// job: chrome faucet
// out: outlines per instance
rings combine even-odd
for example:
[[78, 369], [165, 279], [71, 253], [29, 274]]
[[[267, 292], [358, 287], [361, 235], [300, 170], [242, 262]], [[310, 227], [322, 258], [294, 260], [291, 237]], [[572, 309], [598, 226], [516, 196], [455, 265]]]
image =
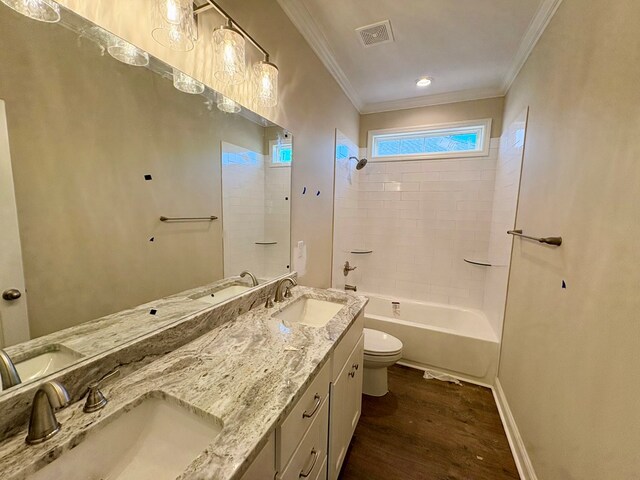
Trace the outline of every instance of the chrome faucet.
[[250, 272], [247, 270], [244, 271], [240, 273], [240, 277], [243, 278], [248, 275], [251, 278], [252, 282], [252, 286], [254, 287], [259, 285], [259, 283], [255, 275]]
[[15, 366], [9, 356], [4, 350], [0, 349], [0, 377], [2, 384], [2, 388], [5, 390], [21, 383], [21, 380]]
[[[284, 298], [290, 298], [291, 296], [290, 288], [297, 286], [297, 283], [295, 279], [288, 277], [279, 281], [276, 287], [274, 302], [280, 302], [284, 301]], [[286, 287], [285, 293], [282, 291], [282, 287], [288, 282], [291, 283], [291, 287]]]
[[345, 283], [344, 289], [345, 287], [345, 291], [350, 291], [357, 292], [357, 286], [346, 284]]
[[36, 392], [32, 405], [28, 434], [26, 438], [26, 444], [33, 445], [39, 444], [49, 439], [58, 433], [61, 429], [61, 425], [56, 418], [55, 413], [58, 410], [67, 406], [70, 401], [69, 395], [63, 385], [56, 381], [51, 381], [42, 385]]

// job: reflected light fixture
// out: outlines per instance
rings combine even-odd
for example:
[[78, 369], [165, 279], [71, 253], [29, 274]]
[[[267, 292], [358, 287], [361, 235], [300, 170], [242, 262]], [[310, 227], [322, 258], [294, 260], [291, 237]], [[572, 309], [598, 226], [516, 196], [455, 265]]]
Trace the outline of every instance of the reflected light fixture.
[[241, 107], [234, 101], [227, 97], [219, 93], [219, 96], [217, 104], [217, 108], [222, 111], [226, 113], [238, 113], [241, 111]]
[[173, 83], [175, 88], [185, 93], [194, 94], [202, 94], [205, 89], [205, 85], [192, 77], [174, 68], [173, 71]]
[[268, 55], [265, 55], [265, 60], [254, 64], [255, 96], [255, 102], [258, 106], [268, 108], [275, 107], [278, 102], [278, 70], [277, 66], [268, 60]]
[[193, 49], [197, 38], [197, 27], [194, 14], [194, 6], [192, 0], [154, 0], [153, 11], [153, 28], [151, 34], [155, 41], [164, 46], [177, 51], [189, 51]]
[[52, 0], [0, 0], [3, 3], [15, 11], [32, 19], [48, 23], [55, 23], [60, 21], [60, 9], [58, 4]]
[[215, 58], [214, 75], [216, 79], [230, 85], [237, 85], [243, 83], [245, 79], [245, 37], [233, 26], [229, 20], [228, 25], [219, 27], [213, 31], [213, 40], [215, 52]]
[[114, 35], [110, 34], [109, 33], [107, 41], [107, 51], [112, 57], [123, 63], [134, 66], [147, 66], [149, 63], [149, 57], [148, 53]]
[[426, 77], [421, 77], [421, 78], [417, 80], [416, 85], [419, 87], [427, 87], [432, 84], [432, 79], [429, 77], [424, 76]]

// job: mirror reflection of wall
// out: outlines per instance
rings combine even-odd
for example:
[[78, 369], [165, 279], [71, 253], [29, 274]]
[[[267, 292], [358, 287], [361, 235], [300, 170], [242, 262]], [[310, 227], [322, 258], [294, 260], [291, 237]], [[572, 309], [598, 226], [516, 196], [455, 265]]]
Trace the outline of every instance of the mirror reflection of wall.
[[[15, 189], [15, 195], [0, 195], [0, 222], [6, 226], [4, 212], [17, 212], [19, 227], [7, 241], [8, 229], [1, 229], [0, 246], [14, 240], [22, 248], [22, 263], [15, 254], [0, 258], [3, 273], [16, 264], [24, 275], [24, 285], [17, 274], [0, 276], [0, 291], [18, 287], [23, 296], [11, 305], [0, 300], [0, 348], [45, 335], [230, 276], [237, 276], [244, 268], [226, 268], [223, 263], [221, 142], [225, 142], [269, 156], [265, 143], [273, 131], [281, 131], [251, 113], [232, 114], [220, 112], [207, 96], [186, 94], [174, 88], [170, 74], [156, 70], [160, 62], [152, 58], [150, 68], [127, 66], [103, 52], [95, 42], [62, 26], [65, 19], [81, 20], [65, 10], [62, 24], [37, 23], [1, 5], [0, 14], [0, 56], [0, 99], [4, 103], [8, 148], [1, 148], [0, 171]], [[276, 229], [252, 240], [276, 239], [279, 247], [265, 252], [264, 263], [255, 274], [264, 278], [289, 271], [289, 202], [264, 196], [264, 221]], [[277, 182], [264, 181], [264, 193], [289, 192], [290, 161], [277, 176]], [[177, 217], [218, 216], [218, 221], [161, 223], [160, 216]], [[28, 306], [17, 316], [17, 305]], [[93, 26], [86, 21], [87, 32]]]
[[251, 150], [226, 142], [222, 143], [223, 208], [224, 252], [224, 267], [225, 277], [240, 270], [250, 270], [261, 278], [271, 278], [288, 272], [290, 268], [290, 199], [291, 167], [293, 159], [293, 140], [291, 134], [277, 127], [265, 128], [264, 145], [259, 149]]

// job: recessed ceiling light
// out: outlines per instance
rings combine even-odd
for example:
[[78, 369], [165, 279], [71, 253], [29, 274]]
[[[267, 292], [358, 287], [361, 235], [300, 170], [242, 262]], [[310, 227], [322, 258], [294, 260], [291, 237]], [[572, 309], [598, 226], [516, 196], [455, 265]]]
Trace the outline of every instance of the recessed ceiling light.
[[426, 87], [432, 84], [432, 79], [428, 77], [423, 77], [419, 79], [418, 79], [416, 83], [417, 86], [420, 87]]

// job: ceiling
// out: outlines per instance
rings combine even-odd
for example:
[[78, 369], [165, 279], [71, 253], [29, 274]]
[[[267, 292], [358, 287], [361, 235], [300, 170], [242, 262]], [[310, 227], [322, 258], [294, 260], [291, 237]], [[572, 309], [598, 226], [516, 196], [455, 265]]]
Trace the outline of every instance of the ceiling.
[[[313, 48], [357, 108], [364, 113], [392, 110], [504, 95], [558, 6], [560, 0], [277, 0]], [[388, 19], [396, 42], [364, 47], [354, 29]], [[416, 86], [417, 79], [425, 75], [433, 78], [433, 84], [425, 89]]]

